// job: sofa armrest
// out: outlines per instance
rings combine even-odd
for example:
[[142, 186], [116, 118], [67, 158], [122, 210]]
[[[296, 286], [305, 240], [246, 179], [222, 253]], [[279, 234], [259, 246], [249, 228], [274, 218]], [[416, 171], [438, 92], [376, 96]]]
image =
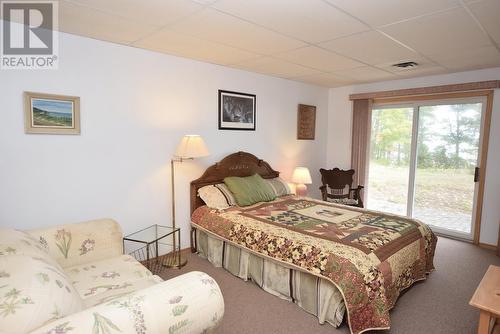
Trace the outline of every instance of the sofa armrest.
[[48, 248], [50, 255], [64, 268], [89, 263], [123, 254], [123, 237], [120, 225], [115, 221], [111, 219], [100, 219], [91, 221], [55, 226], [43, 229], [30, 230], [28, 232], [36, 238], [43, 245]]
[[31, 334], [63, 333], [76, 334], [101, 333], [131, 333], [166, 334], [179, 332], [186, 333], [210, 333], [217, 327], [224, 313], [224, 303], [222, 294], [216, 282], [207, 274], [200, 272], [191, 272], [135, 292], [54, 321], [31, 332]]

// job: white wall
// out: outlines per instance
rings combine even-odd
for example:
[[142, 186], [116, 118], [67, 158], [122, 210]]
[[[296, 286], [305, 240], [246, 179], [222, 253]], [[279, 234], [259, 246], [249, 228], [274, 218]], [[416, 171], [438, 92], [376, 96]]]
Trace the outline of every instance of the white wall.
[[[348, 94], [419, 87], [440, 85], [500, 79], [500, 68], [481, 70], [442, 75], [422, 77], [418, 78], [374, 83], [336, 88], [330, 90], [329, 99], [327, 166], [338, 166], [344, 168], [350, 167], [352, 115], [352, 105]], [[499, 203], [500, 193], [500, 91], [498, 88], [495, 92], [487, 164], [480, 242], [496, 245], [497, 241], [500, 218], [500, 207]]]
[[[183, 247], [188, 246], [189, 226], [189, 182], [199, 176], [207, 166], [238, 150], [248, 151], [267, 161], [288, 180], [295, 165], [305, 165], [311, 169], [315, 183], [311, 188], [313, 195], [318, 196], [319, 168], [325, 165], [326, 155], [328, 89], [152, 52], [65, 34], [60, 34], [60, 69], [52, 71], [1, 71], [0, 76], [0, 110], [2, 117], [0, 136], [0, 225], [24, 229], [110, 216], [120, 222], [125, 232], [131, 232], [154, 223], [171, 225], [170, 159], [180, 138], [185, 134], [196, 133], [203, 136], [211, 152], [209, 157], [177, 165], [176, 174], [177, 223], [182, 227]], [[26, 135], [23, 126], [23, 91], [28, 91], [79, 96], [81, 100], [81, 135]], [[217, 129], [218, 88], [257, 94], [257, 118], [256, 131], [222, 131]], [[317, 105], [316, 141], [296, 141], [297, 107], [299, 103]]]

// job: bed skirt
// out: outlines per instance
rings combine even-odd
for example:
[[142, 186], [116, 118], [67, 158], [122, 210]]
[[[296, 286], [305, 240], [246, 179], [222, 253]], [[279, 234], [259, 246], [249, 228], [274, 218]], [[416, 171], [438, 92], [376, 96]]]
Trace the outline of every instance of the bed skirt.
[[307, 312], [316, 316], [321, 324], [328, 323], [336, 327], [341, 324], [345, 313], [345, 305], [340, 291], [329, 281], [306, 272], [291, 268], [282, 263], [252, 253], [245, 249], [230, 243], [197, 228], [195, 231], [196, 235], [196, 247], [199, 255], [207, 259], [216, 267], [222, 267], [234, 275], [246, 281], [250, 280], [269, 293], [295, 303]]

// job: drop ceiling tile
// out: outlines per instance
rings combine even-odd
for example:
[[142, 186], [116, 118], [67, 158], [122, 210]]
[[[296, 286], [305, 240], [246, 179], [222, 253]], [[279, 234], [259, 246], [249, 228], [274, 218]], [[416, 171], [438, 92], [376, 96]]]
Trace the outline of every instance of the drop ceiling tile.
[[157, 30], [159, 26], [141, 23], [135, 23], [120, 17], [108, 14], [98, 10], [64, 1], [59, 2], [59, 30], [69, 33], [117, 43], [126, 44], [130, 43]]
[[227, 65], [258, 57], [258, 55], [242, 50], [212, 42], [185, 35], [167, 29], [163, 29], [145, 38], [140, 40], [133, 44], [134, 46], [169, 54], [200, 60], [223, 65]]
[[401, 42], [411, 47], [417, 51], [428, 56], [460, 51], [469, 48], [476, 48], [490, 45], [490, 42], [468, 13], [462, 7], [441, 13], [423, 17], [399, 23], [381, 28], [382, 31]]
[[365, 66], [352, 69], [332, 72], [334, 74], [344, 78], [357, 82], [366, 82], [373, 81], [386, 80], [397, 79], [396, 75], [380, 69], [369, 66]]
[[322, 72], [313, 69], [287, 62], [283, 60], [277, 59], [270, 57], [262, 57], [250, 60], [239, 63], [233, 65], [233, 67], [261, 73], [284, 78], [291, 78], [301, 76], [317, 74]]
[[306, 47], [275, 55], [276, 58], [287, 60], [294, 63], [327, 72], [358, 67], [364, 65], [361, 63], [314, 46]]
[[398, 77], [409, 78], [434, 75], [449, 73], [451, 72], [443, 67], [436, 65], [429, 65], [429, 66], [413, 69], [402, 70], [397, 72], [396, 73]]
[[196, 3], [206, 6], [214, 4], [217, 0], [191, 0], [194, 1]]
[[402, 59], [406, 58], [410, 59], [418, 56], [418, 54], [401, 45], [393, 40], [376, 31], [369, 31], [338, 39], [320, 44], [320, 46], [338, 53], [361, 61], [371, 65], [387, 62], [396, 62]]
[[355, 33], [368, 30], [369, 28], [355, 19], [321, 0], [244, 0], [218, 0], [213, 7], [219, 10], [258, 24], [295, 38], [312, 43], [320, 42]]
[[264, 55], [291, 50], [305, 45], [303, 42], [290, 38], [228, 15], [209, 8], [207, 8], [172, 26], [172, 28], [177, 31], [185, 34], [239, 48], [244, 49]]
[[459, 0], [377, 0], [365, 1], [343, 0], [327, 0], [327, 1], [344, 10], [352, 15], [373, 26], [379, 26], [392, 23], [411, 18], [443, 10], [459, 6]]
[[[421, 58], [415, 58], [410, 60], [417, 62], [418, 66], [413, 68], [400, 68], [392, 66], [394, 63], [386, 63], [377, 65], [378, 68], [391, 72], [395, 74], [400, 77], [416, 77], [426, 75], [431, 75], [445, 73], [448, 71], [443, 67], [427, 59]], [[402, 60], [405, 61], [411, 61], [409, 60]]]
[[331, 88], [350, 85], [355, 83], [354, 81], [339, 77], [333, 74], [329, 73], [321, 73], [319, 74], [311, 75], [294, 78], [293, 80], [317, 85]]
[[500, 44], [500, 0], [482, 0], [484, 1], [475, 2], [468, 5], [470, 9], [486, 30], [491, 37], [498, 43]]
[[203, 8], [203, 6], [192, 1], [178, 0], [149, 0], [145, 1], [129, 0], [65, 0], [106, 12], [110, 14], [128, 19], [134, 22], [139, 22], [162, 26], [172, 23], [193, 13]]
[[457, 53], [439, 55], [435, 55], [431, 58], [441, 65], [449, 69], [461, 71], [500, 66], [500, 52], [494, 47], [485, 47], [481, 48], [473, 48]]

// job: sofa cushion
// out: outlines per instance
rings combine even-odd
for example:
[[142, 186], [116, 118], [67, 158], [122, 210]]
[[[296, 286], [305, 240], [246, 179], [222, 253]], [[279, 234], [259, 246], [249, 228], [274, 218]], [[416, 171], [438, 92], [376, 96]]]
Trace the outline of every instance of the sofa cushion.
[[94, 306], [99, 304], [106, 303], [114, 299], [119, 298], [128, 294], [139, 290], [144, 289], [159, 283], [163, 282], [162, 278], [156, 275], [151, 276], [134, 281], [128, 284], [128, 286], [122, 289], [112, 290], [105, 291], [89, 297], [83, 300], [84, 304], [86, 308]]
[[47, 243], [43, 238], [37, 239], [26, 232], [12, 229], [0, 228], [0, 256], [17, 255], [24, 255], [34, 257], [55, 266], [60, 269], [60, 267], [54, 259], [49, 255]]
[[69, 279], [61, 269], [49, 263], [42, 258], [25, 255], [9, 255], [0, 257], [0, 328], [7, 333], [25, 333], [37, 328], [48, 322], [82, 310], [84, 305], [78, 293], [71, 284]]
[[88, 263], [111, 257], [122, 255], [122, 234], [120, 225], [113, 220], [109, 219], [101, 219], [80, 223], [68, 224], [35, 230], [28, 231], [36, 239], [45, 240], [50, 255], [64, 268], [81, 264]]
[[70, 278], [73, 285], [83, 299], [95, 296], [99, 294], [113, 290], [117, 293], [125, 291], [134, 282], [153, 275], [146, 267], [145, 267], [128, 254], [115, 257], [82, 265], [65, 268], [66, 273]]

